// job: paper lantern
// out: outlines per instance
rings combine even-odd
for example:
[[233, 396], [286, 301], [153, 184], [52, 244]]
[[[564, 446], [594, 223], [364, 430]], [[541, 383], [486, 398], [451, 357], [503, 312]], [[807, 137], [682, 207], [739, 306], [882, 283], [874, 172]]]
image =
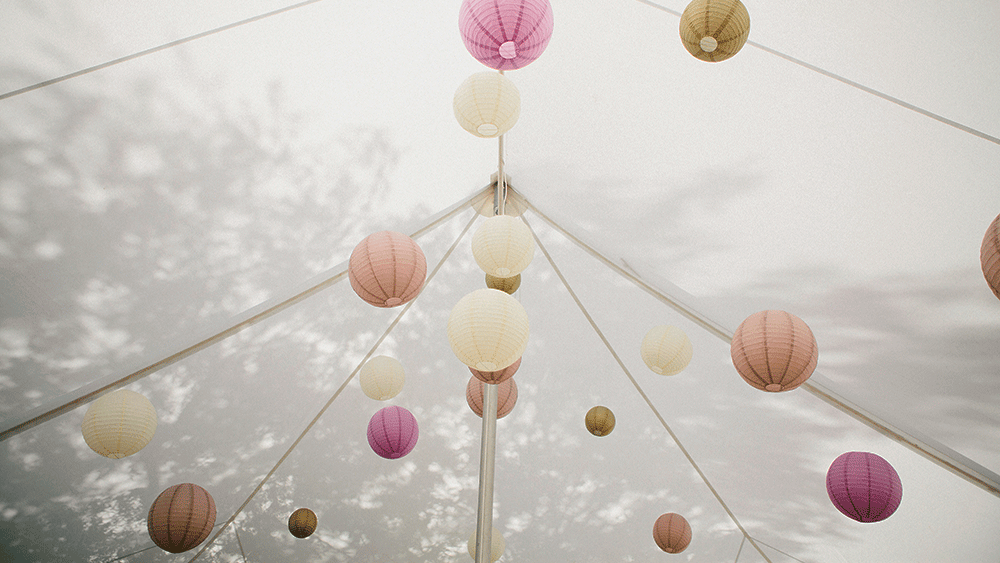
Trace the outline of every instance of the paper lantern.
[[688, 547], [692, 538], [692, 530], [685, 518], [675, 513], [665, 513], [656, 520], [653, 530], [653, 536], [656, 543], [660, 549], [668, 553], [675, 554], [680, 553]]
[[504, 277], [494, 276], [490, 274], [486, 274], [485, 277], [486, 284], [488, 288], [495, 289], [511, 294], [517, 291], [521, 282], [521, 275], [519, 274], [509, 277]]
[[406, 303], [415, 297], [422, 289], [426, 275], [426, 262], [423, 252], [414, 240], [403, 234], [391, 231], [382, 231], [370, 235], [361, 241], [355, 248], [349, 260], [349, 278], [352, 288], [363, 300], [377, 307], [393, 307]]
[[117, 459], [131, 455], [142, 449], [151, 441], [157, 426], [157, 417], [155, 409], [151, 403], [145, 396], [127, 389], [120, 389], [100, 397], [91, 404], [86, 413], [82, 425], [82, 432], [88, 446], [100, 455], [110, 458]]
[[482, 371], [469, 367], [470, 371], [476, 378], [485, 383], [498, 384], [510, 379], [517, 371], [522, 362], [520, 357], [514, 363], [500, 370], [494, 371]]
[[818, 348], [815, 338], [806, 323], [796, 316], [778, 309], [758, 312], [746, 318], [736, 330], [731, 345], [731, 354], [734, 365], [743, 379], [755, 388], [771, 392], [787, 391], [798, 387], [812, 375], [818, 360]]
[[370, 398], [381, 401], [393, 398], [402, 390], [405, 380], [404, 370], [402, 364], [394, 358], [382, 355], [371, 358], [361, 369], [359, 375], [360, 384], [363, 391]]
[[593, 406], [587, 413], [585, 417], [585, 424], [588, 431], [592, 434], [599, 437], [605, 436], [609, 434], [613, 431], [616, 422], [614, 414], [609, 408], [602, 406]]
[[879, 522], [891, 516], [899, 506], [902, 496], [902, 487], [900, 478], [892, 466], [883, 458], [873, 453], [865, 452], [847, 452], [837, 457], [831, 465], [827, 473], [826, 482], [828, 495], [836, 508], [842, 513], [850, 518], [863, 523]]
[[[491, 539], [491, 561], [495, 562], [501, 557], [505, 549], [505, 541], [502, 535], [496, 528], [492, 528]], [[476, 539], [477, 534], [475, 530], [474, 530], [468, 542], [468, 554], [475, 560], [476, 558]]]
[[653, 372], [662, 375], [676, 375], [688, 366], [692, 358], [693, 350], [692, 345], [687, 335], [679, 328], [667, 325], [662, 325], [650, 329], [643, 339], [640, 349], [642, 359]]
[[288, 520], [288, 528], [291, 534], [297, 538], [302, 539], [306, 538], [312, 534], [316, 529], [318, 522], [316, 514], [311, 510], [307, 508], [299, 508], [292, 513]]
[[522, 356], [527, 344], [529, 333], [528, 316], [522, 305], [513, 297], [501, 291], [484, 288], [468, 293], [454, 306], [449, 316], [447, 332], [451, 347], [458, 359], [468, 366], [481, 371], [497, 371], [509, 366]]
[[162, 549], [172, 553], [179, 553], [192, 549], [200, 544], [207, 538], [215, 524], [216, 510], [214, 499], [203, 487], [189, 483], [183, 483], [167, 488], [156, 499], [151, 506], [147, 518], [147, 525], [149, 534], [154, 543]]
[[[502, 418], [511, 412], [516, 403], [518, 393], [516, 384], [514, 379], [508, 379], [497, 385], [497, 393], [498, 397], [497, 414], [498, 419]], [[475, 377], [471, 377], [467, 385], [466, 394], [468, 405], [477, 416], [483, 417], [485, 384]]]
[[981, 260], [982, 270], [986, 280], [995, 295], [1000, 299], [1000, 214], [990, 225], [985, 234], [981, 247]]
[[390, 406], [377, 411], [370, 420], [367, 431], [368, 441], [374, 452], [385, 459], [395, 459], [403, 457], [412, 451], [418, 439], [418, 427], [416, 419], [407, 409], [397, 406]]
[[746, 42], [749, 34], [750, 20], [746, 7], [738, 0], [693, 0], [685, 9], [680, 20], [680, 36], [685, 48], [694, 56], [702, 61], [717, 62], [730, 58], [740, 51]]
[[487, 218], [475, 232], [472, 241], [472, 252], [477, 263], [484, 272], [493, 276], [508, 277], [520, 274], [530, 263], [534, 255], [535, 245], [531, 230], [519, 219], [504, 215]]
[[466, 47], [473, 56], [488, 67], [498, 70], [505, 70], [522, 68], [539, 57], [547, 46], [553, 31], [554, 20], [549, 0], [464, 0], [460, 8], [459, 23], [460, 31]]
[[453, 105], [454, 114], [462, 128], [476, 136], [484, 138], [494, 138], [507, 132], [517, 123], [520, 110], [520, 94], [513, 82], [501, 74], [486, 71], [474, 74], [465, 80], [459, 87], [454, 96]]

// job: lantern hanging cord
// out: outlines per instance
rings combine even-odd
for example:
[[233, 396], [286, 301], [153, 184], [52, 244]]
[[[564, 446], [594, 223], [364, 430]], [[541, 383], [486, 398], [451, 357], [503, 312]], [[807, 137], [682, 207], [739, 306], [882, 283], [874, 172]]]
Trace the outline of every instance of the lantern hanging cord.
[[746, 536], [744, 536], [741, 541], [738, 551], [734, 560], [734, 563], [738, 563], [739, 558], [746, 541]]
[[[212, 537], [202, 545], [200, 549], [188, 562], [191, 563], [198, 559], [218, 538], [225, 530], [249, 504], [286, 459], [305, 437], [353, 379], [364, 365], [372, 356], [381, 344], [389, 335], [409, 309], [416, 301], [420, 294], [408, 302], [372, 346], [364, 357], [345, 380], [308, 424], [266, 475], [261, 480], [243, 503]], [[420, 293], [424, 291], [446, 261], [451, 255], [477, 218], [478, 214], [474, 212], [470, 220], [428, 276]]]
[[241, 554], [244, 560], [244, 563], [248, 563], [248, 561], [238, 533], [238, 527], [234, 525], [232, 528], [234, 531]]
[[[496, 215], [505, 215], [505, 205], [507, 194], [507, 189], [506, 178], [504, 169], [505, 165], [505, 157], [504, 152], [505, 146], [503, 133], [498, 136], [498, 165], [497, 184], [496, 189], [498, 193], [498, 203]], [[500, 75], [504, 76], [504, 70], [499, 70]]]
[[567, 291], [626, 376], [631, 382], [648, 406], [710, 491], [743, 535], [768, 563], [773, 563], [757, 544], [755, 540], [746, 530], [724, 500], [711, 483], [708, 478], [668, 424], [621, 359], [605, 335], [570, 285], [565, 277], [552, 258], [536, 233], [522, 214], [521, 219], [530, 230], [535, 241]]

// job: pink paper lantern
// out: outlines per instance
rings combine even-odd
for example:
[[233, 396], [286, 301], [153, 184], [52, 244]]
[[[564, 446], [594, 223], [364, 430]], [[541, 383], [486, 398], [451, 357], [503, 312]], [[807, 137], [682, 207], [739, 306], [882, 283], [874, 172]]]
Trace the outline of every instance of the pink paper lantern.
[[806, 323], [796, 316], [783, 311], [769, 310], [758, 312], [746, 318], [736, 330], [731, 345], [731, 355], [733, 363], [741, 377], [753, 387], [770, 392], [788, 391], [802, 385], [812, 374], [818, 362], [818, 348], [814, 336]]
[[660, 549], [668, 553], [676, 554], [685, 550], [688, 546], [692, 538], [692, 530], [685, 518], [678, 514], [674, 513], [665, 513], [658, 518], [654, 524], [653, 533], [654, 540]]
[[[516, 403], [518, 393], [516, 384], [513, 379], [508, 379], [497, 385], [498, 400], [497, 413], [497, 419], [502, 418], [511, 412]], [[471, 377], [467, 385], [466, 395], [468, 404], [474, 413], [481, 417], [483, 416], [484, 394], [484, 388], [485, 384], [476, 377]]]
[[147, 518], [147, 526], [150, 537], [158, 547], [172, 553], [179, 553], [190, 550], [200, 544], [207, 538], [215, 524], [216, 510], [214, 499], [204, 488], [189, 482], [172, 486], [161, 492], [151, 506]]
[[475, 378], [485, 383], [498, 384], [510, 379], [517, 371], [521, 363], [521, 358], [518, 358], [513, 364], [503, 369], [495, 371], [481, 371], [470, 367], [469, 369]]
[[900, 478], [892, 466], [883, 458], [873, 453], [865, 452], [847, 452], [837, 457], [831, 465], [827, 473], [826, 482], [828, 495], [836, 508], [842, 513], [852, 519], [864, 523], [879, 522], [891, 516], [899, 506], [902, 496], [902, 487]]
[[422, 288], [426, 277], [426, 262], [423, 252], [414, 240], [403, 234], [391, 231], [382, 231], [370, 235], [361, 241], [355, 248], [350, 258], [348, 274], [352, 288], [363, 300], [377, 307], [394, 307], [405, 303], [416, 297]]
[[403, 457], [412, 451], [418, 439], [418, 426], [415, 417], [407, 409], [397, 406], [389, 406], [380, 410], [370, 419], [367, 432], [368, 442], [375, 453], [386, 459], [395, 459]]
[[498, 70], [509, 70], [521, 68], [538, 58], [547, 46], [553, 30], [553, 15], [549, 0], [464, 0], [460, 9], [459, 24], [463, 40], [470, 53], [478, 60], [489, 67]]
[[1000, 299], [1000, 215], [998, 215], [990, 225], [985, 234], [981, 247], [981, 265], [984, 276], [988, 284], [995, 295]]

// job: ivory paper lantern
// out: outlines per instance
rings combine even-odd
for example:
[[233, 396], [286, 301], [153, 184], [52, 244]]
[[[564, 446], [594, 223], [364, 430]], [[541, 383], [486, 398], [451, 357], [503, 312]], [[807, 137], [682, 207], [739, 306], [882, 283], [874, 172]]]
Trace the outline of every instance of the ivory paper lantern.
[[393, 398], [402, 390], [405, 380], [404, 368], [399, 361], [388, 356], [381, 355], [371, 358], [361, 369], [359, 375], [360, 384], [363, 391], [370, 398], [381, 401]]
[[668, 325], [662, 325], [650, 329], [643, 339], [640, 350], [642, 359], [653, 372], [662, 375], [676, 375], [686, 368], [692, 359], [693, 349], [689, 338], [681, 329]]
[[306, 538], [315, 532], [318, 522], [316, 514], [311, 510], [307, 508], [299, 508], [290, 515], [288, 522], [288, 528], [291, 534], [297, 538], [302, 539]]
[[816, 340], [806, 323], [796, 316], [780, 310], [759, 311], [746, 318], [736, 330], [731, 345], [731, 354], [734, 365], [743, 379], [753, 387], [770, 392], [788, 391], [799, 386], [809, 378], [817, 365], [818, 351]]
[[508, 277], [520, 274], [530, 263], [534, 255], [535, 245], [531, 230], [519, 219], [504, 215], [487, 218], [479, 227], [472, 238], [472, 252], [477, 263], [486, 274], [501, 277]]
[[513, 364], [503, 369], [495, 371], [481, 371], [473, 368], [469, 368], [471, 372], [476, 378], [485, 383], [498, 384], [508, 380], [517, 372], [521, 363], [521, 358], [518, 358]]
[[486, 71], [474, 74], [465, 80], [456, 91], [453, 101], [453, 108], [455, 116], [462, 128], [476, 136], [484, 138], [494, 138], [507, 132], [517, 123], [520, 110], [520, 93], [512, 81], [499, 73]]
[[513, 297], [501, 291], [485, 288], [468, 293], [454, 306], [449, 316], [447, 332], [451, 347], [457, 358], [466, 365], [481, 371], [498, 371], [509, 366], [522, 356], [527, 344], [529, 333], [529, 323], [527, 314], [522, 305]]
[[605, 436], [609, 434], [613, 431], [616, 422], [614, 414], [609, 408], [602, 406], [593, 406], [587, 413], [585, 417], [585, 424], [588, 431], [592, 434], [599, 437]]
[[368, 442], [375, 453], [386, 459], [398, 459], [410, 453], [416, 444], [418, 437], [418, 427], [416, 419], [407, 409], [397, 406], [390, 406], [377, 411], [370, 420], [367, 432]]
[[[492, 528], [491, 537], [491, 561], [495, 562], [500, 559], [505, 549], [505, 541], [502, 535], [496, 528]], [[474, 530], [468, 542], [468, 554], [475, 560], [476, 558], [476, 539], [477, 534], [475, 530]]]
[[422, 251], [415, 241], [406, 235], [391, 231], [381, 231], [370, 235], [361, 241], [353, 251], [349, 261], [349, 278], [352, 288], [363, 300], [377, 307], [394, 307], [405, 303], [416, 297], [422, 288], [426, 277], [426, 260]]
[[554, 20], [549, 0], [464, 0], [460, 8], [459, 25], [462, 38], [471, 55], [488, 67], [498, 70], [506, 70], [522, 68], [539, 57], [547, 45], [553, 32]]
[[842, 513], [850, 518], [863, 523], [879, 522], [891, 516], [900, 504], [902, 496], [901, 480], [892, 466], [884, 459], [876, 454], [867, 452], [847, 452], [837, 457], [828, 470], [826, 481], [828, 495], [836, 508]]
[[[497, 413], [497, 419], [502, 418], [511, 412], [516, 403], [518, 393], [516, 384], [514, 379], [508, 379], [497, 385], [497, 394], [498, 398]], [[475, 377], [471, 377], [467, 385], [466, 395], [468, 404], [471, 409], [477, 416], [482, 417], [484, 410], [484, 386], [487, 385]]]
[[143, 395], [127, 389], [120, 389], [100, 397], [91, 404], [86, 413], [82, 425], [82, 432], [88, 446], [100, 455], [114, 459], [122, 458], [138, 452], [151, 441], [157, 426], [157, 414], [151, 402]]
[[981, 247], [981, 265], [984, 276], [988, 284], [995, 295], [1000, 299], [1000, 214], [990, 225], [985, 234]]
[[200, 544], [207, 538], [215, 524], [216, 510], [214, 499], [203, 487], [189, 483], [183, 483], [167, 488], [156, 499], [151, 506], [147, 518], [147, 525], [149, 534], [154, 543], [162, 549], [172, 553], [179, 553], [192, 549]]
[[680, 36], [685, 48], [694, 56], [702, 61], [717, 62], [730, 58], [740, 51], [746, 42], [749, 34], [750, 20], [746, 7], [738, 0], [693, 0], [685, 9], [680, 20]]
[[675, 554], [680, 553], [688, 547], [692, 538], [692, 530], [685, 518], [678, 514], [674, 513], [665, 513], [656, 520], [653, 530], [653, 536], [656, 543], [660, 549], [668, 553]]
[[519, 274], [509, 277], [504, 277], [494, 276], [487, 273], [485, 277], [486, 284], [488, 288], [495, 289], [511, 294], [515, 293], [519, 287], [521, 282], [521, 275]]

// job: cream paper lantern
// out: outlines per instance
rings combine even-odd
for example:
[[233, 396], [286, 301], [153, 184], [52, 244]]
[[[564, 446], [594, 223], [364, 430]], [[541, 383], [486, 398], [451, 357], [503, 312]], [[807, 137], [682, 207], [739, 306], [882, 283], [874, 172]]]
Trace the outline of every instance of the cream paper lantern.
[[454, 306], [449, 316], [447, 327], [448, 338], [454, 353], [465, 365], [480, 371], [498, 371], [512, 364], [522, 356], [527, 344], [529, 332], [528, 316], [522, 305], [513, 297], [499, 290], [484, 288], [468, 293]]
[[660, 325], [647, 332], [641, 344], [641, 355], [643, 360], [652, 371], [661, 375], [675, 375], [687, 367], [692, 358], [692, 345], [687, 335], [679, 328], [667, 325]]
[[404, 368], [400, 362], [394, 358], [387, 356], [381, 355], [372, 358], [362, 367], [359, 376], [360, 384], [364, 394], [373, 399], [383, 401], [393, 398], [402, 390], [405, 380]]
[[105, 394], [93, 402], [86, 412], [82, 425], [82, 432], [86, 442], [94, 451], [103, 456], [114, 459], [119, 459], [133, 454], [141, 450], [151, 441], [157, 426], [157, 415], [154, 407], [145, 396], [127, 389], [120, 389], [111, 393]]
[[514, 83], [503, 75], [496, 72], [485, 71], [471, 75], [461, 84], [455, 94], [453, 101], [454, 114], [462, 128], [479, 137], [486, 138], [493, 138], [508, 132], [518, 120], [520, 109], [520, 94]]
[[534, 255], [535, 245], [531, 230], [521, 220], [505, 215], [489, 217], [480, 226], [472, 238], [472, 251], [477, 263], [486, 274], [505, 278], [520, 274], [530, 263]]
[[[505, 541], [502, 535], [496, 528], [492, 528], [491, 539], [491, 561], [495, 562], [500, 559], [505, 549]], [[475, 530], [474, 530], [468, 541], [468, 554], [475, 560], [476, 558], [476, 539], [477, 534]]]

